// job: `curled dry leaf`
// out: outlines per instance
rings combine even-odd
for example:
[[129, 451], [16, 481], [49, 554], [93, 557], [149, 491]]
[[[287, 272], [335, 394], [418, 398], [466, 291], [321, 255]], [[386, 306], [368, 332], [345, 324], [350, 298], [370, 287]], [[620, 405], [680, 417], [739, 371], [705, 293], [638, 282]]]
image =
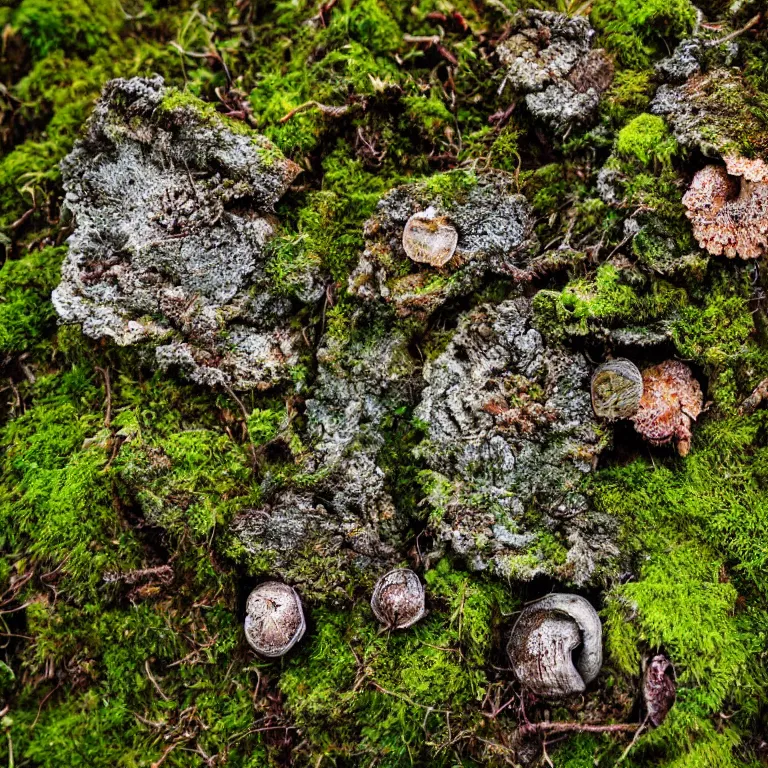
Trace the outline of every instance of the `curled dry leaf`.
[[628, 359], [618, 358], [602, 363], [595, 371], [591, 380], [591, 397], [594, 411], [597, 416], [611, 420], [630, 417], [637, 411], [643, 392], [643, 384], [642, 375], [636, 365]]
[[551, 594], [524, 609], [514, 626], [507, 647], [507, 653], [512, 667], [521, 683], [535, 694], [553, 698], [559, 698], [583, 692], [588, 684], [598, 676], [602, 663], [602, 626], [596, 611], [586, 599], [578, 595], [566, 594]]
[[653, 725], [658, 727], [665, 719], [676, 699], [676, 687], [674, 667], [668, 657], [662, 653], [652, 656], [645, 666], [643, 677], [643, 697], [649, 720]]

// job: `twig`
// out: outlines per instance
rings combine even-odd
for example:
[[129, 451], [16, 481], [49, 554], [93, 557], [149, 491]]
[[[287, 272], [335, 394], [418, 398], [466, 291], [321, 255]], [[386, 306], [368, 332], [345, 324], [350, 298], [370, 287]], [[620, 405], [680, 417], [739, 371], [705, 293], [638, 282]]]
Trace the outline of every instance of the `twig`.
[[59, 683], [41, 700], [35, 719], [32, 724], [31, 729], [35, 727], [38, 721], [42, 711], [43, 707], [50, 697], [61, 687], [61, 683]]
[[146, 673], [148, 678], [155, 688], [163, 700], [169, 701], [169, 697], [163, 692], [158, 683], [152, 674], [149, 665], [149, 661], [147, 658], [145, 661], [145, 667]]
[[649, 715], [647, 715], [635, 733], [631, 741], [614, 765], [614, 768], [623, 762], [637, 742], [641, 734], [647, 726]]
[[533, 733], [554, 732], [553, 733], [575, 731], [585, 733], [611, 733], [630, 732], [637, 729], [637, 724], [624, 724], [598, 725], [586, 724], [575, 722], [554, 722], [547, 721], [543, 722], [529, 723], [520, 727], [519, 731], [520, 735], [524, 737]]
[[172, 750], [176, 748], [181, 742], [178, 741], [168, 746], [159, 759], [151, 764], [151, 768], [158, 768], [165, 760]]
[[296, 107], [278, 121], [282, 124], [291, 119], [295, 115], [313, 108], [318, 110], [323, 114], [332, 117], [339, 117], [345, 115], [350, 109], [350, 105], [334, 106], [325, 105], [313, 100], [310, 100]]
[[706, 44], [711, 47], [717, 46], [729, 41], [751, 29], [759, 23], [761, 19], [761, 14], [759, 13], [750, 19], [744, 27], [734, 31], [723, 37], [709, 42]]
[[251, 435], [248, 423], [249, 414], [244, 404], [234, 391], [228, 384], [223, 384], [224, 388], [240, 408], [244, 421], [244, 428], [249, 441], [250, 449], [252, 455], [253, 469], [255, 471], [258, 465], [258, 458], [254, 444]]

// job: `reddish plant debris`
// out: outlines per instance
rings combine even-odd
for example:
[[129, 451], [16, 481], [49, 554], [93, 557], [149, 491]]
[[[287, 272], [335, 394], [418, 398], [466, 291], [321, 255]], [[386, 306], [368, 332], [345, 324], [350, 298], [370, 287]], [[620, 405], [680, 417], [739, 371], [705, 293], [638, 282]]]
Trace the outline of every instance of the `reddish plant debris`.
[[678, 453], [682, 456], [687, 455], [690, 449], [692, 436], [691, 426], [701, 412], [703, 404], [703, 397], [700, 386], [692, 374], [690, 368], [680, 361], [668, 360], [643, 371], [643, 393], [638, 410], [632, 418], [636, 429], [650, 444], [659, 446], [675, 443]]
[[652, 657], [646, 664], [643, 676], [643, 697], [649, 720], [656, 727], [662, 724], [674, 703], [676, 698], [676, 690], [675, 673], [672, 663], [666, 655], [660, 653]]

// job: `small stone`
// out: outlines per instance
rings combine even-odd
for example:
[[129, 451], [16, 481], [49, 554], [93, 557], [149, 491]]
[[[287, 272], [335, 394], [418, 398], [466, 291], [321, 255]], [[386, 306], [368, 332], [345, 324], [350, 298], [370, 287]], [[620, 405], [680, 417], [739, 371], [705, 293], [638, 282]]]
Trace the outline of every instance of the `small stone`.
[[437, 215], [434, 208], [429, 208], [425, 211], [414, 214], [407, 222], [403, 232], [403, 247], [409, 258], [416, 262], [429, 264], [435, 267], [442, 267], [450, 261], [456, 249], [458, 241], [458, 234], [456, 230], [445, 216]]
[[249, 595], [246, 608], [245, 627], [246, 638], [253, 649], [263, 657], [279, 657], [288, 652], [303, 636], [306, 626], [300, 598], [293, 588], [280, 582], [265, 582], [254, 589]]
[[611, 420], [630, 417], [637, 411], [643, 391], [642, 375], [636, 365], [623, 357], [605, 362], [598, 367], [592, 377], [591, 384], [591, 394], [593, 408], [597, 416]]
[[412, 626], [424, 616], [425, 610], [425, 597], [423, 587], [417, 575], [409, 569], [395, 569], [382, 576], [376, 584], [371, 600], [371, 608], [378, 621], [388, 629], [402, 629]]

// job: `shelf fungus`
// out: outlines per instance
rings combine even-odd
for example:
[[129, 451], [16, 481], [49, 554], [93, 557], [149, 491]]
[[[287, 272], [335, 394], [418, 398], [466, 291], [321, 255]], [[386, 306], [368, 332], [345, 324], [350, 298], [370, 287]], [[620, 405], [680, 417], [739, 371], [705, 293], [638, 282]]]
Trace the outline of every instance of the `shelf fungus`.
[[303, 636], [306, 626], [300, 598], [293, 588], [281, 582], [265, 582], [254, 589], [249, 595], [246, 608], [245, 629], [246, 638], [253, 649], [263, 657], [279, 657], [288, 652]]
[[425, 597], [423, 587], [416, 573], [407, 568], [391, 570], [380, 578], [375, 586], [371, 600], [371, 607], [376, 619], [388, 629], [404, 629], [413, 625], [423, 617], [425, 612]]
[[649, 721], [657, 727], [665, 720], [676, 699], [676, 678], [674, 668], [668, 657], [662, 653], [655, 655], [645, 663], [643, 674], [643, 697]]
[[639, 408], [632, 418], [637, 432], [653, 445], [660, 446], [674, 443], [680, 456], [686, 456], [690, 450], [692, 435], [691, 426], [701, 412], [703, 405], [703, 395], [699, 384], [693, 376], [690, 368], [680, 361], [668, 360], [643, 371], [643, 385], [644, 389]]
[[434, 208], [430, 207], [426, 211], [417, 213], [411, 216], [406, 225], [403, 232], [403, 247], [408, 257], [415, 262], [425, 263], [435, 267], [441, 267], [448, 263], [454, 255], [458, 241], [458, 233], [446, 216], [438, 215]]
[[768, 164], [759, 159], [748, 159], [733, 155], [725, 155], [725, 167], [718, 165], [708, 165], [695, 174], [689, 189], [683, 197], [687, 217], [691, 220], [694, 235], [701, 247], [714, 255], [724, 255], [729, 258], [756, 259], [768, 252]]
[[643, 384], [642, 375], [636, 365], [628, 359], [618, 358], [602, 363], [595, 371], [591, 380], [591, 396], [593, 408], [598, 417], [610, 420], [629, 418], [637, 411], [643, 394]]
[[596, 678], [602, 665], [602, 626], [596, 611], [586, 599], [578, 595], [554, 593], [524, 608], [514, 626], [507, 647], [507, 653], [512, 667], [519, 681], [534, 694], [549, 698], [560, 698], [583, 692], [588, 684]]

